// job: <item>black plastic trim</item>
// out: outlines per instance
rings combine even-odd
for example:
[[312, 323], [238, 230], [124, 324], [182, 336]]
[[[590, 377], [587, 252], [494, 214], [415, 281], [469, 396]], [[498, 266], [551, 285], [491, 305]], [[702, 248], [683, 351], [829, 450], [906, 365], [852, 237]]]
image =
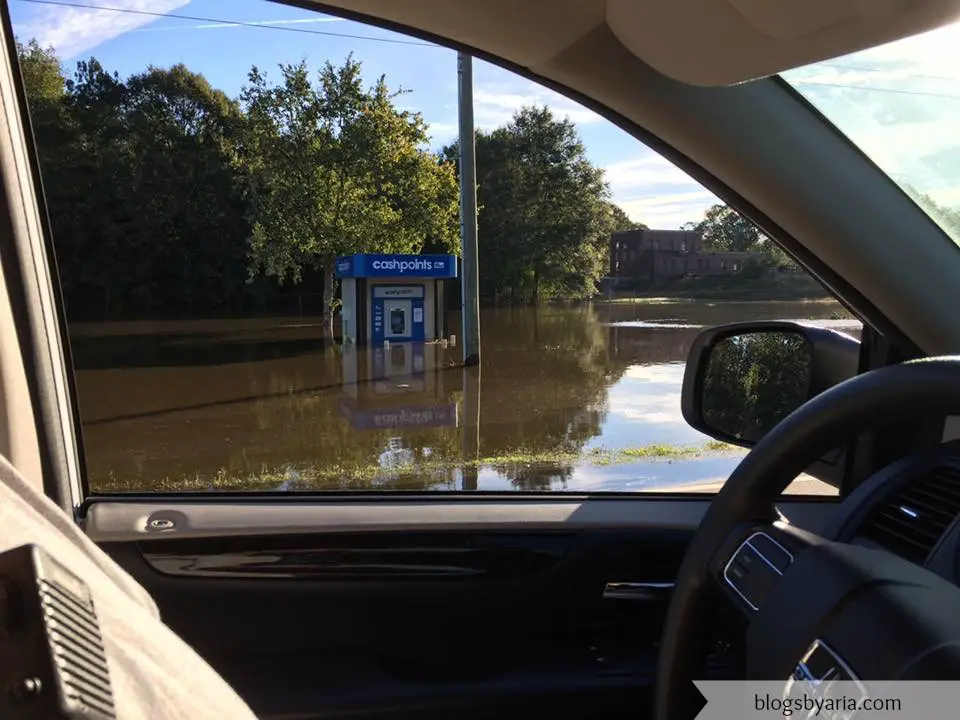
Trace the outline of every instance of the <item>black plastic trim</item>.
[[[57, 373], [56, 358], [52, 357], [42, 310], [34, 298], [29, 298], [26, 279], [29, 274], [37, 274], [36, 264], [29, 262], [18, 242], [24, 241], [10, 227], [8, 232], [0, 233], [0, 255], [4, 258], [3, 269], [25, 366], [28, 390], [33, 408], [39, 445], [44, 493], [72, 516], [81, 498], [73, 498], [68, 465], [70, 460], [62, 455], [69, 451], [63, 437], [63, 419], [57, 409], [58, 402], [52, 389], [42, 384], [35, 370], [53, 365], [52, 371]], [[60, 283], [32, 123], [16, 50], [16, 39], [7, 3], [3, 3], [0, 14], [7, 51], [7, 60], [10, 64], [26, 149], [26, 156], [32, 174], [42, 237], [40, 243], [51, 269], [51, 284], [56, 324], [60, 333], [66, 374], [65, 381], [77, 445], [78, 473], [83, 493], [87, 494], [85, 464], [81, 441], [81, 426], [68, 332]], [[0, 201], [0, 216], [8, 224], [13, 214], [3, 197]], [[4, 178], [7, 184], [13, 186], [23, 183], [24, 178]], [[5, 167], [1, 172], [6, 175], [14, 171]], [[40, 293], [44, 292], [41, 279]]]
[[202, 578], [294, 579], [362, 581], [367, 580], [407, 582], [421, 580], [493, 580], [520, 579], [541, 573], [557, 563], [574, 541], [574, 533], [485, 534], [403, 533], [344, 535], [316, 535], [218, 538], [213, 540], [149, 541], [140, 543], [139, 547], [147, 564], [163, 575]]

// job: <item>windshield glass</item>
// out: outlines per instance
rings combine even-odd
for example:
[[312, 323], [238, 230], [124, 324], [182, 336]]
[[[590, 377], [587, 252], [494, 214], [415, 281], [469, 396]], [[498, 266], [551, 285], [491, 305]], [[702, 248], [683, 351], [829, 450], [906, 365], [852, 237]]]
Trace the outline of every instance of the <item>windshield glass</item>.
[[960, 24], [956, 24], [868, 50], [786, 72], [782, 76], [922, 206], [954, 240], [960, 242], [960, 79]]

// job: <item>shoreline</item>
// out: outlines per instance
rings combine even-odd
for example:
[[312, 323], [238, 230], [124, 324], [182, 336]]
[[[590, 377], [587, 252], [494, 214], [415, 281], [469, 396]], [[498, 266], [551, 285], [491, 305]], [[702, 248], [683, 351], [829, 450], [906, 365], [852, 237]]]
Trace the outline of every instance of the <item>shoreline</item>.
[[[632, 465], [651, 464], [676, 465], [699, 460], [747, 454], [745, 449], [711, 441], [699, 446], [680, 445], [674, 446], [656, 445], [616, 450], [592, 450], [577, 455], [549, 453], [505, 453], [472, 461], [453, 460], [400, 466], [384, 472], [382, 468], [364, 467], [311, 466], [270, 470], [265, 468], [259, 473], [232, 473], [222, 470], [214, 476], [157, 480], [153, 482], [119, 481], [115, 478], [92, 481], [100, 492], [123, 492], [164, 491], [169, 492], [210, 491], [231, 492], [258, 491], [318, 492], [351, 489], [381, 493], [393, 486], [398, 490], [417, 490], [427, 493], [450, 494], [450, 489], [413, 488], [406, 481], [413, 477], [436, 476], [451, 472], [463, 472], [468, 468], [498, 472], [509, 479], [511, 469], [568, 465], [571, 470], [617, 466], [627, 469]], [[559, 492], [598, 494], [691, 494], [695, 493], [716, 494], [724, 485], [726, 479], [671, 482], [665, 479], [664, 483], [629, 491], [616, 490], [564, 489]], [[837, 489], [805, 473], [799, 476], [784, 492], [788, 495], [837, 496]]]

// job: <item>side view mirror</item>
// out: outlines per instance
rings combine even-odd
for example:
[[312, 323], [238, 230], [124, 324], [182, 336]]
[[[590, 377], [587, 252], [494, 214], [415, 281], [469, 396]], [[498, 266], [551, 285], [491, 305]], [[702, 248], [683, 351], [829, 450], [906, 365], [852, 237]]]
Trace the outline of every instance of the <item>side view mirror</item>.
[[772, 321], [729, 324], [709, 329], [699, 335], [692, 345], [687, 361], [682, 392], [682, 412], [685, 420], [694, 428], [715, 439], [744, 447], [752, 447], [778, 423], [808, 400], [832, 386], [857, 374], [859, 364], [860, 344], [855, 338], [832, 330], [807, 326], [797, 323]]

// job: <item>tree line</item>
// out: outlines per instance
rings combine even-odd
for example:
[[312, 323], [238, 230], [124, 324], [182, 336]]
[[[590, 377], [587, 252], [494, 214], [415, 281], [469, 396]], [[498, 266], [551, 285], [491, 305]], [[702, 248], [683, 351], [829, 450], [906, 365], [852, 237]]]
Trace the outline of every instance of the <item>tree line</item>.
[[[71, 320], [264, 314], [290, 291], [321, 299], [326, 315], [335, 307], [334, 257], [357, 252], [459, 252], [457, 144], [431, 152], [427, 124], [420, 114], [400, 109], [384, 77], [365, 86], [360, 63], [348, 56], [340, 66], [327, 63], [316, 73], [303, 64], [280, 65], [277, 79], [253, 66], [238, 97], [233, 99], [181, 64], [167, 69], [151, 67], [124, 80], [92, 58], [79, 62], [68, 76], [54, 50], [33, 42], [17, 43], [67, 312]], [[577, 298], [593, 295], [596, 280], [605, 273], [609, 233], [638, 226], [611, 199], [602, 169], [590, 164], [573, 123], [539, 107], [524, 107], [502, 128], [477, 134], [481, 293], [484, 300], [523, 303], [554, 297]]]
[[[357, 252], [459, 252], [458, 144], [431, 151], [428, 126], [420, 113], [402, 110], [384, 76], [365, 86], [360, 63], [349, 56], [338, 66], [328, 62], [315, 73], [302, 63], [279, 66], [277, 78], [253, 66], [238, 97], [232, 98], [181, 64], [166, 69], [150, 67], [123, 80], [92, 58], [79, 62], [68, 76], [54, 50], [31, 41], [18, 46], [68, 317], [72, 320], [244, 316], [289, 312], [291, 296], [331, 318], [335, 305], [334, 258]], [[554, 298], [589, 298], [608, 269], [608, 242], [612, 232], [643, 227], [612, 201], [603, 169], [591, 163], [574, 124], [543, 107], [523, 107], [504, 127], [476, 133], [480, 279], [481, 299], [487, 303], [527, 304]], [[700, 221], [683, 227], [701, 232], [706, 249], [756, 252], [759, 265], [791, 266], [789, 258], [756, 227], [727, 205], [714, 205]], [[949, 227], [960, 226], [960, 213], [937, 207]]]

